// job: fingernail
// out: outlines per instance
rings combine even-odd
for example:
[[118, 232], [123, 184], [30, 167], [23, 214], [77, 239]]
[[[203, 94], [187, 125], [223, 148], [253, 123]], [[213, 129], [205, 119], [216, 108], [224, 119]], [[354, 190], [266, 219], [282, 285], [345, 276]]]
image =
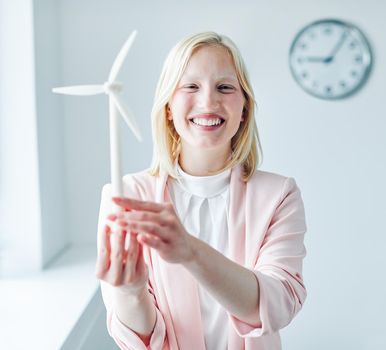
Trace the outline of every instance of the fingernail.
[[121, 227], [125, 227], [129, 225], [128, 224], [126, 221], [121, 220], [118, 222]]

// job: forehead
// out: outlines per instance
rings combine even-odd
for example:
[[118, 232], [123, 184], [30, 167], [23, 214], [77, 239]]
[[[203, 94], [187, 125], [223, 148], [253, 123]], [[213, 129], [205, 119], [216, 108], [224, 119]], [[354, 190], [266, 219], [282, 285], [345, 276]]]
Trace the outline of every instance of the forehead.
[[204, 75], [209, 77], [212, 76], [220, 76], [232, 78], [238, 78], [231, 54], [224, 47], [217, 45], [206, 45], [200, 47], [193, 51], [182, 77], [184, 78], [195, 77]]

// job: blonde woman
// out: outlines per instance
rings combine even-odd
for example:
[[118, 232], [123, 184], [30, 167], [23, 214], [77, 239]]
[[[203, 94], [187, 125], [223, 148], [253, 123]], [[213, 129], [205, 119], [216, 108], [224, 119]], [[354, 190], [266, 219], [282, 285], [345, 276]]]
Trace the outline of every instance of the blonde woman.
[[[107, 325], [109, 333], [121, 349], [242, 350], [275, 350], [281, 348], [279, 330], [289, 324], [300, 309], [307, 296], [302, 277], [302, 263], [305, 253], [303, 241], [306, 228], [303, 204], [300, 192], [293, 178], [257, 170], [261, 160], [261, 149], [254, 117], [255, 103], [253, 92], [241, 55], [235, 45], [228, 37], [210, 31], [186, 37], [173, 48], [167, 58], [157, 87], [152, 115], [154, 154], [151, 168], [139, 173], [126, 175], [124, 179], [125, 198], [111, 198], [109, 184], [103, 187], [98, 230], [98, 251], [96, 275], [100, 279], [104, 302], [107, 310]], [[111, 205], [113, 201], [124, 209], [120, 214], [112, 213]]]

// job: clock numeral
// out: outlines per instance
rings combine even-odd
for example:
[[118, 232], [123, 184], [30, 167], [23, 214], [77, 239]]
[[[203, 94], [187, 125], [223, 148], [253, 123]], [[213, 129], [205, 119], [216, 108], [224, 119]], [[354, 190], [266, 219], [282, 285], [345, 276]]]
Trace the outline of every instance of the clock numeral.
[[354, 70], [353, 70], [350, 72], [351, 76], [355, 78], [358, 74], [358, 72]]
[[299, 44], [299, 46], [302, 50], [306, 50], [308, 47], [309, 46], [305, 43], [303, 42]]
[[305, 79], [308, 77], [308, 73], [305, 71], [304, 70], [301, 74], [302, 78]]
[[355, 49], [357, 45], [355, 41], [351, 41], [349, 44], [349, 48], [351, 49]]
[[333, 89], [332, 88], [331, 86], [325, 86], [325, 90], [326, 94], [331, 94]]
[[359, 56], [359, 55], [355, 57], [355, 62], [359, 64], [362, 63], [362, 59], [363, 61], [362, 56]]
[[332, 28], [329, 26], [323, 28], [323, 33], [327, 35], [331, 35], [332, 33]]
[[339, 82], [339, 84], [342, 88], [346, 88], [347, 86], [346, 82], [342, 80], [342, 81]]

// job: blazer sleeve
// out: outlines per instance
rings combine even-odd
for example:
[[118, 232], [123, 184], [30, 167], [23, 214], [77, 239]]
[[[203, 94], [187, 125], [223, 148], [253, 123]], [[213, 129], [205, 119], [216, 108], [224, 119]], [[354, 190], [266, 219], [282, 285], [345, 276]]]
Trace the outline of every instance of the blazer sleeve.
[[[166, 331], [164, 319], [158, 307], [152, 286], [150, 280], [148, 283], [148, 289], [153, 299], [153, 302], [156, 308], [156, 323], [150, 340], [150, 344], [147, 348], [137, 334], [121, 322], [114, 311], [113, 289], [114, 287], [106, 282], [100, 281], [102, 297], [107, 313], [107, 318], [106, 320], [108, 333], [114, 340], [120, 349], [129, 350], [159, 350], [163, 349], [166, 341]], [[111, 211], [112, 207], [111, 194], [111, 184], [106, 184], [102, 190], [98, 224], [98, 233], [97, 242], [98, 250], [102, 237], [104, 220]], [[133, 195], [133, 197], [138, 198], [138, 196]]]
[[270, 222], [259, 252], [256, 264], [252, 270], [257, 278], [259, 289], [259, 312], [261, 324], [256, 327], [247, 324], [232, 316], [231, 320], [238, 335], [242, 337], [257, 337], [276, 332], [290, 323], [301, 308], [306, 298], [306, 291], [302, 276], [302, 261], [306, 254], [304, 243], [304, 238], [306, 227], [304, 207], [300, 191], [293, 178], [286, 178], [283, 187], [280, 199]]

